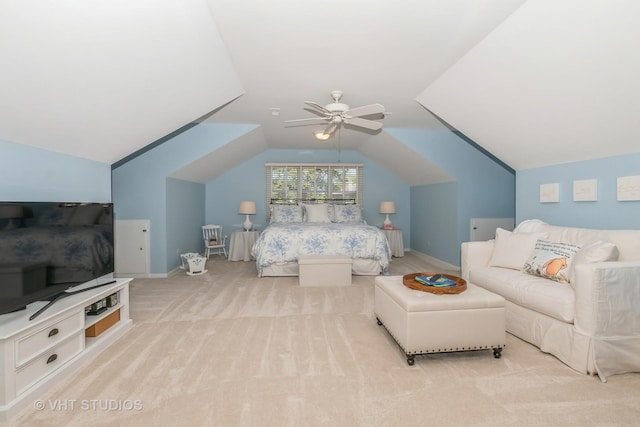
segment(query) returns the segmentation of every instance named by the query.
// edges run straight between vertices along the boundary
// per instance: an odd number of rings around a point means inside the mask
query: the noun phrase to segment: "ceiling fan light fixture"
[[[333,113],[342,113],[347,111],[350,109],[349,105],[343,103],[339,103],[338,102],[334,103],[326,104],[325,108],[329,111]]]
[[[320,141],[324,141],[328,140],[331,136],[331,134],[329,133],[324,133],[324,131],[317,131],[313,133],[314,138]]]

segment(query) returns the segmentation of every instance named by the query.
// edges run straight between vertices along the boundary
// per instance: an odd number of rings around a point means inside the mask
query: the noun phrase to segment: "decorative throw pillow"
[[[525,273],[550,279],[558,282],[569,283],[569,268],[575,256],[579,250],[581,246],[571,244],[550,242],[542,239],[537,241],[535,248],[523,266],[522,271]]]
[[[575,267],[580,264],[601,262],[616,261],[619,255],[619,251],[617,247],[614,243],[602,241],[595,241],[590,243],[589,243],[582,246],[575,256],[569,268],[569,279],[573,287],[575,276]]]
[[[305,210],[306,222],[317,222],[322,223],[331,222],[330,218],[327,204],[321,203],[323,204],[304,204],[303,206]]]
[[[489,266],[503,267],[520,270],[534,248],[538,239],[543,239],[547,237],[547,233],[514,233],[497,227],[495,241]]]
[[[303,218],[303,210],[301,206],[297,205],[271,205],[271,213],[270,222],[302,222]]]
[[[339,223],[346,222],[363,222],[362,213],[360,205],[356,204],[348,204],[346,205],[334,205],[334,221]]]

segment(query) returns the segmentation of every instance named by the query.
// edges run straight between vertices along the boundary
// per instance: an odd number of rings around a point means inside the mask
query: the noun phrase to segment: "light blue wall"
[[[458,190],[458,182],[450,182],[446,183],[411,187],[411,223],[412,247],[435,258],[442,260],[455,260],[459,255],[456,245],[451,244],[452,237],[457,234]]]
[[[414,208],[411,212],[412,225],[429,222],[431,231],[438,234],[424,236],[424,228],[411,228],[412,248],[454,265],[460,265],[460,244],[470,238],[470,218],[515,217],[515,174],[474,147],[460,136],[450,131],[437,131],[394,129],[386,129],[390,134],[424,157],[455,177],[458,186],[433,189],[413,190],[411,203]],[[451,229],[451,219],[442,215],[432,218],[425,214],[424,207],[430,203],[450,203],[440,200],[431,198],[433,193],[439,193],[441,197],[456,199],[457,210],[450,212],[455,218],[455,231]],[[447,238],[443,239],[441,234],[446,229]],[[441,242],[436,249],[435,241]]]
[[[640,153],[628,155],[598,159],[524,170],[517,173],[516,222],[536,218],[552,224],[590,228],[623,229],[640,229],[640,201],[617,201],[617,177],[640,175]],[[597,179],[598,200],[593,202],[573,202],[573,180],[593,179]],[[548,183],[558,183],[560,188],[560,203],[539,203],[539,186]]]
[[[175,171],[255,128],[255,126],[202,124],[186,130],[143,154],[113,169],[113,199],[118,219],[149,219],[151,223],[151,274],[165,274],[179,264],[178,252],[196,251],[201,244],[199,226],[205,223],[221,224],[228,236],[235,229],[239,230],[244,217],[236,213],[241,200],[256,200],[257,212],[251,221],[264,227],[266,222],[266,200],[265,163],[362,163],[364,167],[364,193],[363,208],[366,222],[380,226],[385,217],[378,212],[379,202],[387,199],[396,203],[398,213],[390,217],[395,225],[402,228],[405,247],[412,248],[458,266],[460,243],[469,238],[469,219],[475,217],[514,217],[514,176],[451,132],[397,131],[395,137],[457,177],[457,184],[453,186],[439,186],[412,190],[408,184],[356,151],[316,150],[266,150],[207,183],[204,190],[204,217],[200,216],[201,203],[197,201],[199,189],[167,178]],[[431,194],[437,194],[437,198],[452,210],[436,210],[437,219],[425,214],[424,205],[433,202]],[[180,205],[191,222],[201,221],[188,232],[190,226],[180,222]]]
[[[0,200],[9,201],[56,201],[107,202],[111,201],[111,170],[110,165],[103,163],[58,153],[24,145],[7,142],[0,140]]]
[[[365,219],[369,224],[382,226],[385,216],[378,212],[380,201],[395,201],[398,213],[389,217],[395,225],[403,229],[404,246],[410,247],[410,186],[356,151],[342,151],[339,159],[335,150],[295,150],[271,149],[257,155],[206,184],[206,222],[222,225],[227,235],[234,229],[238,230],[245,217],[237,213],[240,201],[245,200],[256,200],[257,214],[250,217],[252,222],[264,226],[266,222],[266,163],[335,163],[339,160],[343,163],[356,163],[363,164],[364,191],[363,208]]]
[[[200,124],[172,137],[156,147],[113,169],[113,197],[115,213],[118,219],[150,219],[151,263],[151,274],[166,274],[174,263],[167,260],[174,258],[173,248],[168,247],[167,230],[168,223],[167,206],[174,201],[167,199],[167,177],[183,167],[248,132],[255,129],[255,125],[232,125]],[[193,225],[197,229],[201,224]]]
[[[167,178],[166,189],[167,209],[167,267],[169,271],[179,266],[181,262],[179,254],[191,252],[202,253],[203,249],[202,233],[199,226],[204,224],[205,208],[205,185],[171,178]]]

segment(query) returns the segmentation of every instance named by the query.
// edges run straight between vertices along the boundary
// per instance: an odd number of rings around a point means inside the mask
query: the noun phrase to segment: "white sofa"
[[[484,242],[464,242],[461,249],[461,275],[469,282],[503,296],[506,300],[507,331],[553,355],[572,368],[582,373],[596,375],[604,382],[609,375],[640,371],[640,230],[597,230],[549,225],[539,220],[528,220],[519,224],[513,233],[497,229],[496,239]],[[522,257],[530,257],[537,239],[579,246],[568,267],[564,265],[564,275],[571,283],[562,283],[522,272]]]

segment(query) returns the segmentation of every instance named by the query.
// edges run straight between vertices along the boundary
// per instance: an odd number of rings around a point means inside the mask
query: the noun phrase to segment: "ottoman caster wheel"
[[[382,323],[377,317],[376,319],[377,323],[380,327],[382,324]]]
[[[407,357],[407,362],[409,366],[413,366],[415,362],[414,358],[412,357]]]
[[[502,348],[494,348],[493,351],[494,356],[497,360],[498,359],[502,356],[501,355]]]

